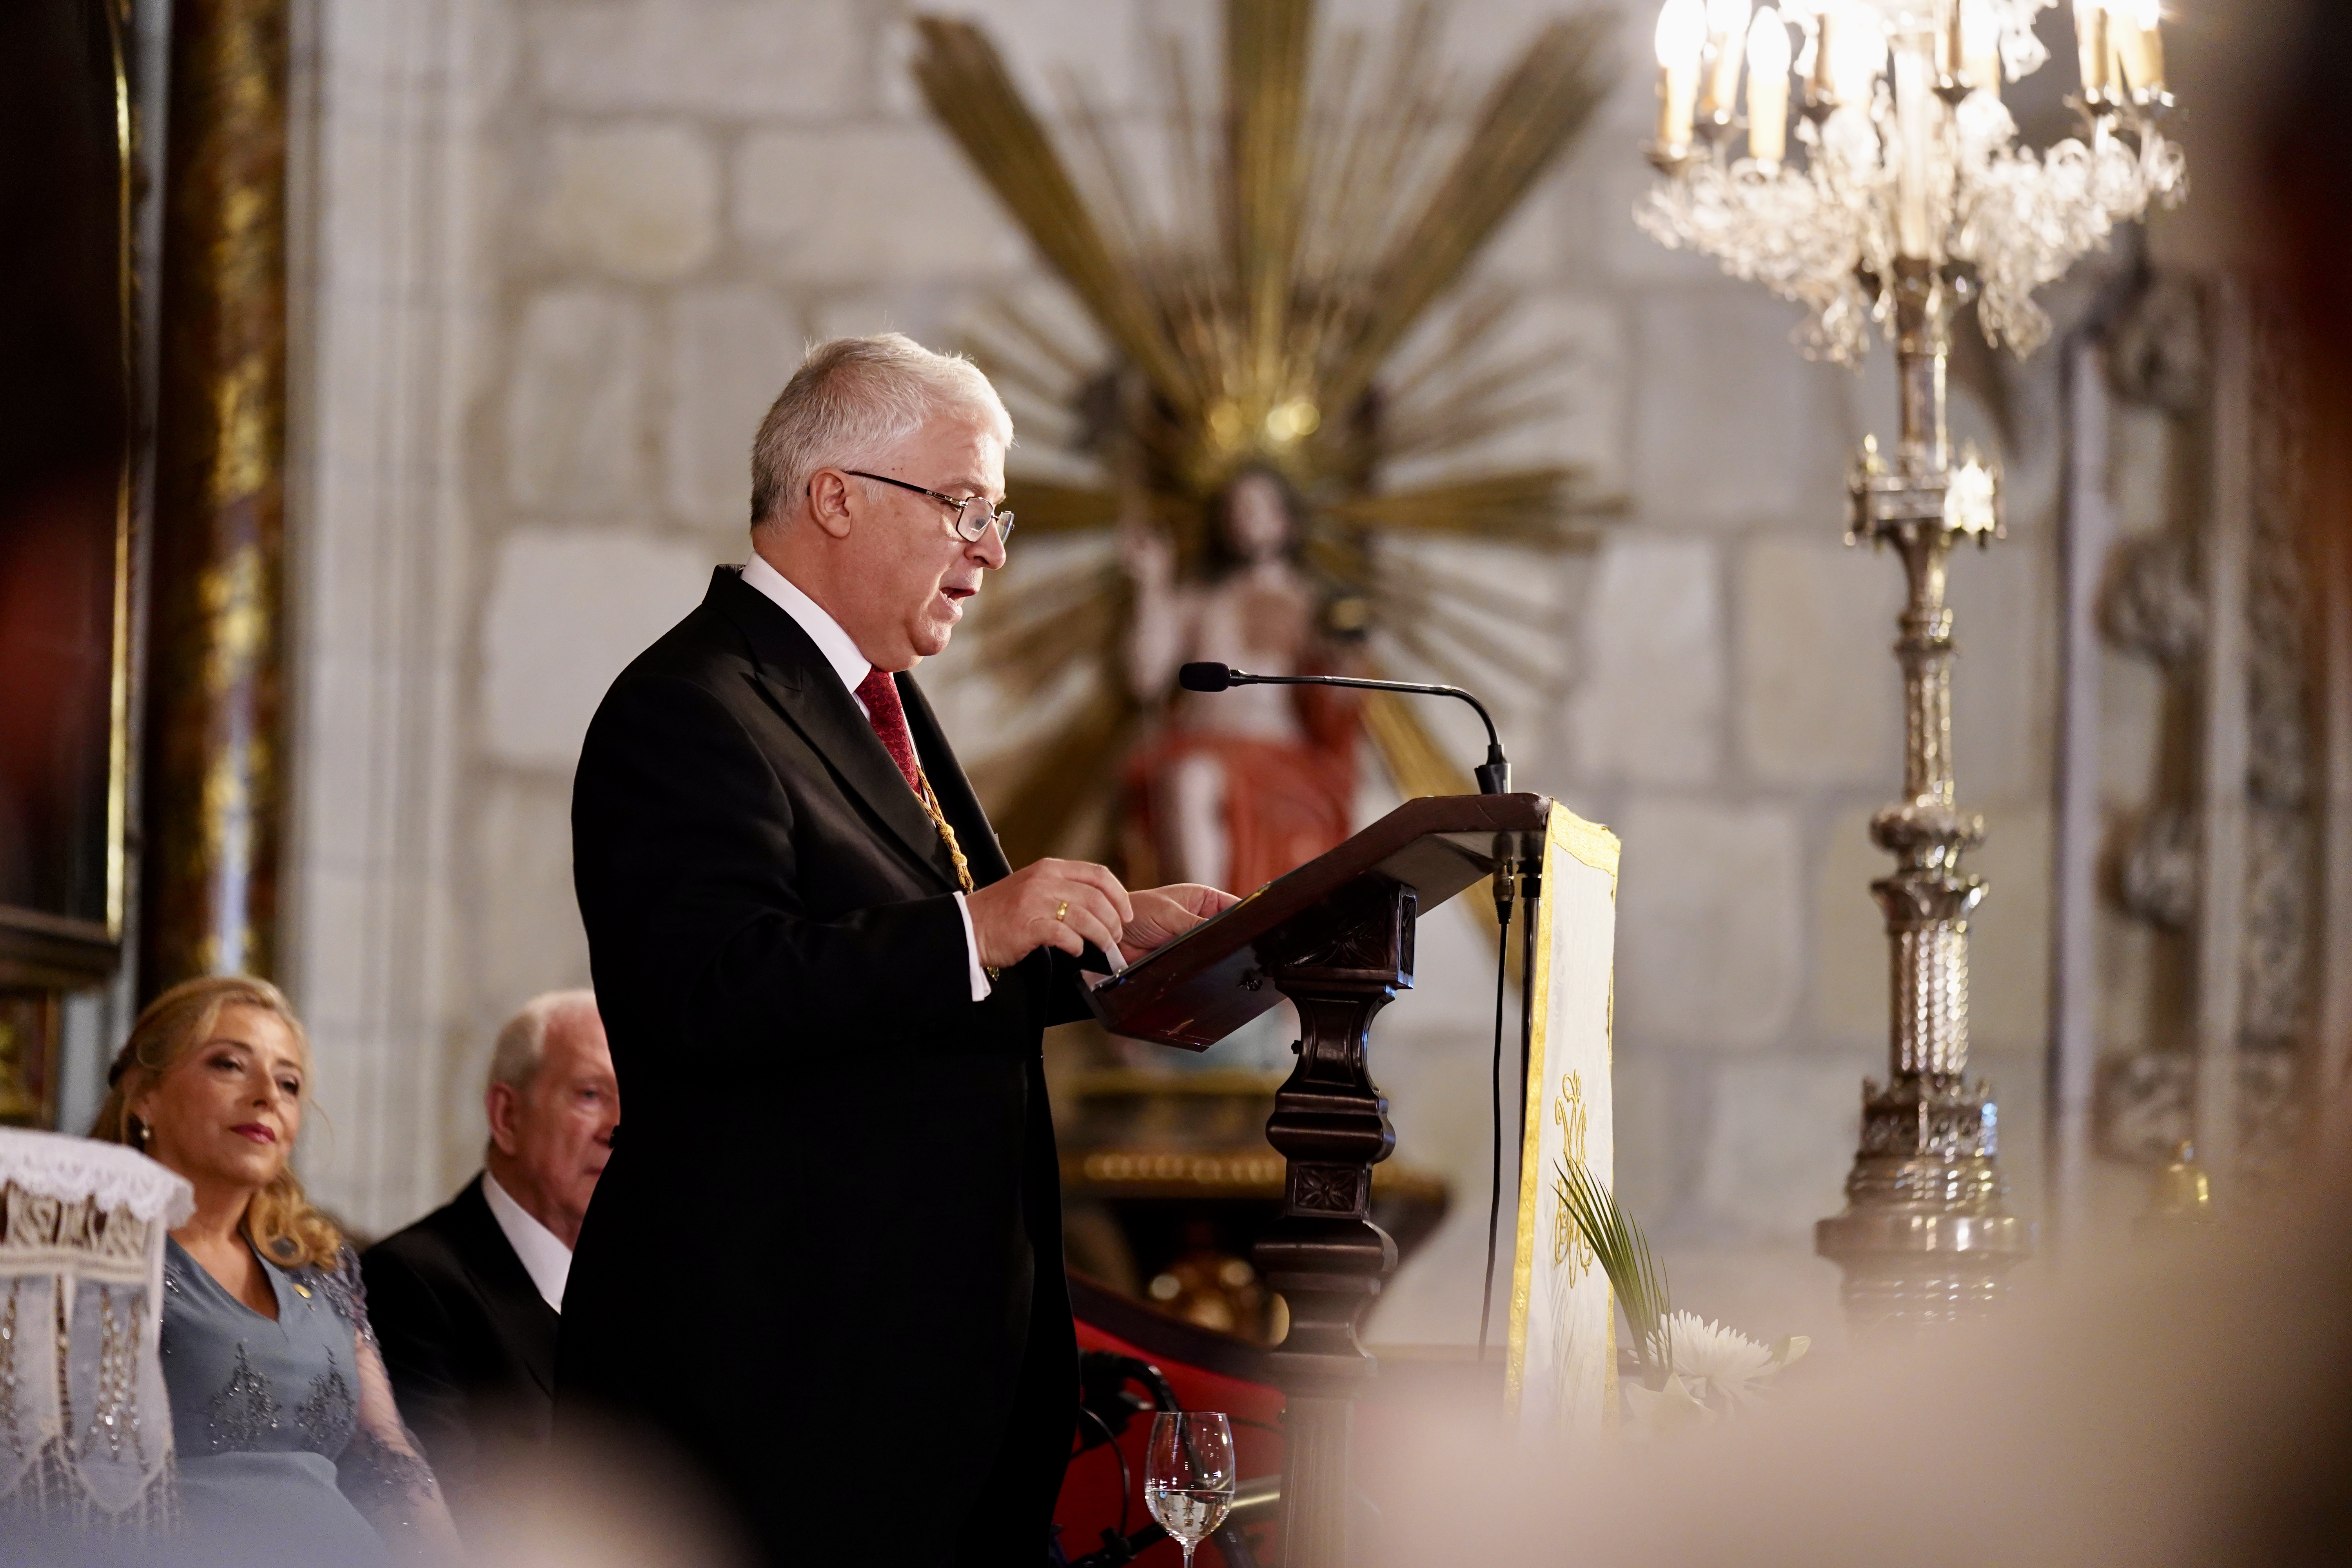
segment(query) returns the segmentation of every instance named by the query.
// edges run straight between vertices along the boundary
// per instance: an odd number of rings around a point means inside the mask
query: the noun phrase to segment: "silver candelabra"
[[[1984,1083],[1968,1081],[1969,919],[1986,889],[1960,862],[1984,838],[1983,818],[1957,806],[1950,733],[1951,614],[1944,591],[1953,545],[2000,535],[2000,469],[1969,449],[1955,463],[1947,437],[1946,370],[1954,315],[1972,303],[1987,340],[2024,355],[2046,339],[2051,324],[2032,296],[2114,229],[2184,192],[2182,158],[2158,127],[2168,108],[2156,0],[2074,0],[2084,133],[2038,153],[2021,146],[2000,90],[2047,60],[2032,26],[2052,0],[1793,0],[1756,11],[1748,0],[1666,0],[1656,28],[1661,117],[1650,154],[1662,175],[1635,218],[1660,243],[1715,255],[1728,271],[1807,305],[1807,352],[1851,365],[1879,331],[1893,344],[1900,390],[1900,434],[1890,455],[1867,439],[1850,474],[1847,540],[1895,547],[1909,586],[1896,647],[1906,695],[1905,799],[1874,816],[1871,835],[1898,866],[1873,885],[1891,942],[1890,1081],[1864,1083],[1861,1140],[1841,1214],[1818,1224],[1817,1250],[1842,1266],[1848,1314],[1858,1328],[1935,1323],[1982,1311],[2032,1244],[2031,1226],[2005,1210],[1997,1163],[1997,1111]]]

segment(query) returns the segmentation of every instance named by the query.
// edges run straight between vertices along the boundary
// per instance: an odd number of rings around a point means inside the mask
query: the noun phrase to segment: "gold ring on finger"
[[[1069,906],[1068,900],[1063,900],[1058,905],[1054,917],[1057,922],[1065,922]]]

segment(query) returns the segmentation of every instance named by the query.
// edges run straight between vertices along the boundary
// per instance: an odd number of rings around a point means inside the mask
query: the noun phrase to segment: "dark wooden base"
[[[1297,1065],[1277,1095],[1266,1138],[1288,1161],[1282,1212],[1255,1249],[1259,1268],[1289,1306],[1289,1333],[1269,1359],[1287,1398],[1283,1531],[1285,1568],[1341,1568],[1348,1562],[1353,1401],[1378,1366],[1359,1342],[1359,1325],[1398,1262],[1395,1243],[1370,1219],[1370,1169],[1394,1150],[1385,1098],[1370,1078],[1367,1047],[1370,1020],[1412,983],[1416,894],[1391,883],[1335,921],[1335,940],[1273,971],[1274,984],[1295,1004],[1302,1021]]]

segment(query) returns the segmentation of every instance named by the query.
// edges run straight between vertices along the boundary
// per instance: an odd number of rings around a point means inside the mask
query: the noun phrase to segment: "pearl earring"
[[[138,1147],[144,1152],[152,1137],[152,1127],[141,1121],[137,1125],[135,1133]]]

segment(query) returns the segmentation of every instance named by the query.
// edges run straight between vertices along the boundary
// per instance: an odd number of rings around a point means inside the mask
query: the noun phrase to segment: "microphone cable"
[[[1539,903],[1543,894],[1542,838],[1537,838],[1538,849],[1524,855],[1519,867],[1518,891],[1521,912],[1522,964],[1518,1103],[1518,1132],[1523,1150],[1528,1131],[1529,1097]]]
[[[1498,949],[1495,1031],[1490,1074],[1491,1153],[1489,1216],[1477,1358],[1483,1363],[1490,1331],[1493,1285],[1498,1238],[1502,1138],[1501,1078],[1507,991],[1508,936],[1515,877],[1518,898],[1525,905],[1519,1101],[1521,1142],[1526,1135],[1526,1102],[1531,1041],[1535,906],[1540,888],[1540,863],[1533,855],[1518,865],[1517,836],[1506,832],[1496,838],[1495,895],[1498,920]],[[1443,696],[1465,701],[1475,711],[1487,733],[1487,761],[1472,771],[1482,795],[1496,795],[1510,793],[1511,769],[1490,713],[1476,696],[1458,687],[1328,675],[1258,675],[1213,661],[1192,661],[1180,667],[1177,682],[1184,690],[1213,694],[1244,685],[1316,685],[1417,695]]]
[[[1119,1519],[1118,1534],[1126,1536],[1129,1515],[1129,1493],[1131,1489],[1131,1476],[1128,1460],[1117,1441],[1117,1436],[1103,1416],[1082,1403],[1079,1407],[1080,1415],[1094,1422],[1103,1434],[1102,1446],[1108,1447],[1116,1462],[1119,1479]],[[1070,1457],[1074,1458],[1086,1450],[1082,1447]]]
[[[1490,1199],[1477,1358],[1484,1362],[1488,1340],[1492,1290],[1497,1247],[1500,1194],[1500,1166],[1503,1133],[1500,1074],[1503,1063],[1505,1018],[1507,994],[1508,939],[1513,900],[1513,856],[1499,856],[1494,877],[1494,895],[1498,925],[1497,961],[1493,1048],[1490,1068],[1490,1104],[1492,1125],[1490,1168]]]

